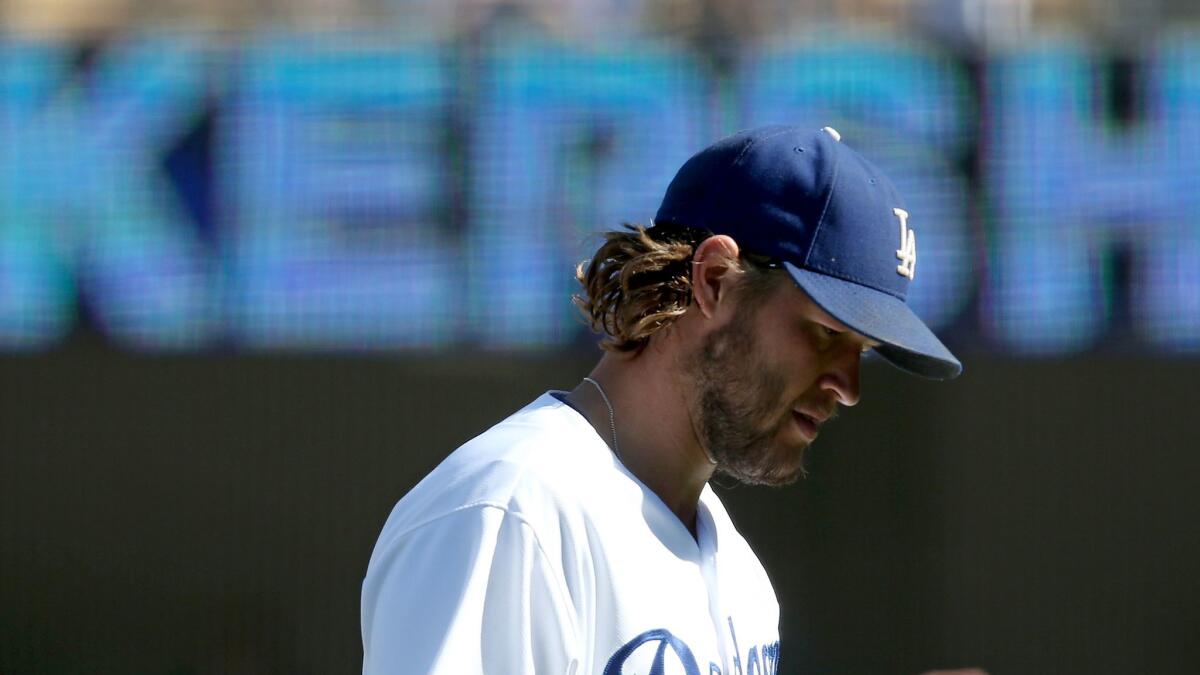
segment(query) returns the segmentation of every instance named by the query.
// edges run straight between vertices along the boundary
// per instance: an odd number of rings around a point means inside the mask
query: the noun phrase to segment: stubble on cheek
[[[763,361],[751,328],[736,322],[710,336],[694,361],[693,378],[698,390],[699,440],[718,462],[717,471],[746,484],[782,485],[793,482],[803,473],[802,448],[784,448],[778,445],[782,426],[790,421],[790,410],[780,410],[786,405],[782,399],[786,386],[785,378]]]

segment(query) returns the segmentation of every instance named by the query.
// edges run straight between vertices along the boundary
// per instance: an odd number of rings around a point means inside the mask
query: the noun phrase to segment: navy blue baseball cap
[[[829,127],[816,131],[789,126],[770,126],[745,131],[726,138],[697,153],[684,164],[670,184],[653,223],[669,223],[731,236],[743,249],[779,261],[799,287],[820,307],[854,331],[881,343],[876,352],[904,371],[934,379],[950,379],[962,373],[961,363],[906,304],[908,288],[916,273],[916,235],[909,225],[909,213],[893,184],[880,170],[842,142],[839,134]]]

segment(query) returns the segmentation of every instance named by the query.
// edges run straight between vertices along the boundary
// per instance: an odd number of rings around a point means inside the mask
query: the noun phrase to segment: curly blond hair
[[[692,264],[695,249],[712,234],[706,231],[663,223],[648,228],[626,223],[624,229],[603,233],[603,242],[590,261],[583,261],[576,266],[575,275],[582,288],[572,299],[592,330],[603,335],[600,345],[604,350],[614,352],[637,352],[644,348],[652,335],[668,326],[686,312],[692,301]],[[767,295],[779,277],[765,268],[768,259],[743,252],[739,267],[745,274],[742,284],[745,302],[756,303]]]

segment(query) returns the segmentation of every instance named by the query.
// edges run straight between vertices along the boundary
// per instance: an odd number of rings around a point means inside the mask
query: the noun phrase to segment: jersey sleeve
[[[577,625],[561,570],[547,559],[532,528],[518,516],[493,506],[472,506],[451,513],[392,538],[385,532],[364,580],[362,596],[363,675],[393,675],[416,673],[568,674],[578,667],[579,650]]]

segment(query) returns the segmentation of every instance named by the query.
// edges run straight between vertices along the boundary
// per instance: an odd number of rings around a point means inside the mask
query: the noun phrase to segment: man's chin
[[[807,473],[802,463],[792,467],[786,471],[773,473],[765,478],[761,484],[774,487],[779,487],[793,484],[807,475]]]
[[[732,465],[721,462],[717,469],[717,472],[732,478],[743,484],[777,487],[793,484],[807,475],[804,465],[804,447],[797,450],[788,452],[786,457],[770,463],[764,463],[751,466]]]

